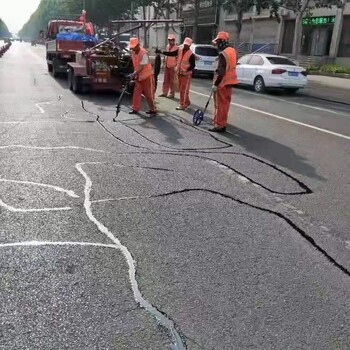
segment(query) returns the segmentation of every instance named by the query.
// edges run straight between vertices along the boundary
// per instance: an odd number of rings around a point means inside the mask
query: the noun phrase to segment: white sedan
[[[301,88],[304,88],[307,84],[307,70],[297,65],[290,59],[286,57],[268,54],[256,54],[252,53],[241,57],[238,61],[237,66],[237,77],[240,84],[253,86],[255,91],[259,93],[264,92],[266,88],[281,88],[291,92],[295,92]]]

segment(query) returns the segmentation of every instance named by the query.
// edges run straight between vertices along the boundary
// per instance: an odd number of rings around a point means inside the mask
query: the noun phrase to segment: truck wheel
[[[82,77],[73,75],[72,84],[72,89],[74,93],[81,93],[82,89]]]
[[[71,67],[68,72],[68,86],[70,90],[73,90],[73,79],[74,75],[73,70]]]
[[[58,73],[55,67],[55,64],[53,64],[52,71],[53,77],[56,77],[54,78],[58,77],[59,73],[59,71]]]
[[[47,64],[48,72],[52,72],[53,68],[52,64]]]

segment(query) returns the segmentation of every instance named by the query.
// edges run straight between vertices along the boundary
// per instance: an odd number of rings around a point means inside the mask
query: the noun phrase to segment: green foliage
[[[335,73],[343,73],[350,74],[350,67],[347,67],[335,65],[322,65],[319,70],[320,72]]]
[[[312,16],[312,10],[319,8],[331,8],[334,6],[341,8],[346,4],[341,0],[296,0],[273,0],[273,5],[276,9],[276,7],[280,7],[294,11],[296,13],[304,13],[308,15]]]
[[[11,37],[11,33],[9,31],[7,26],[4,21],[0,18],[0,38]]]
[[[61,18],[66,17],[69,19],[73,19],[77,18],[81,15],[83,8],[83,0],[41,0],[39,7],[32,15],[26,24],[24,25],[19,34],[24,37],[37,37],[39,30],[46,30],[47,26],[49,20],[59,16]],[[130,8],[130,0],[85,0],[87,15],[87,20],[99,25],[107,25],[109,19],[114,19],[121,18],[124,13]]]
[[[312,72],[325,73],[337,73],[350,74],[350,67],[348,67],[336,65],[326,64],[328,65],[311,65],[307,67],[308,71]]]

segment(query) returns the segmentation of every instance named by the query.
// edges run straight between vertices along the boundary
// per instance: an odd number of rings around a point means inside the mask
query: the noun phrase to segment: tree
[[[344,0],[279,0],[274,0],[273,5],[275,9],[279,7],[287,9],[293,11],[296,15],[294,35],[293,44],[293,52],[292,50],[293,57],[297,59],[299,55],[301,43],[302,33],[302,20],[304,16],[312,16],[312,11],[317,8],[330,8],[334,6],[341,8],[345,6]]]
[[[82,1],[72,0],[41,0],[38,8],[31,16],[27,23],[23,27],[20,32],[20,35],[25,36],[36,36],[40,29],[45,29],[49,20],[58,16],[65,16],[74,18],[74,16],[78,17],[81,13],[83,9],[82,6]],[[91,21],[95,24],[105,26],[110,19],[116,19],[122,16],[130,7],[130,0],[85,0],[87,15],[87,20]]]
[[[137,9],[141,10],[143,19],[156,19],[165,18],[169,19],[171,14],[177,10],[178,6],[178,1],[168,0],[136,0],[135,4]],[[154,26],[153,22],[148,24],[144,25],[144,46],[148,48],[148,34],[150,27]],[[147,11],[147,7],[151,8],[150,17]],[[166,37],[169,30],[169,25],[165,28],[166,30]]]
[[[224,9],[229,13],[233,13],[233,12],[237,14],[237,18],[235,22],[236,30],[236,36],[234,40],[236,45],[239,43],[240,35],[242,29],[243,19],[244,13],[249,12],[255,5],[257,14],[260,14],[262,9],[270,8],[271,15],[279,19],[278,12],[278,0],[223,0],[222,4]]]
[[[11,37],[11,33],[9,31],[7,26],[4,21],[0,18],[0,38]]]

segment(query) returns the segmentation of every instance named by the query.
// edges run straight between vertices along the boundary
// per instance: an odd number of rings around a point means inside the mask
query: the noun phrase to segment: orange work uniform
[[[237,79],[236,68],[237,57],[235,48],[227,47],[221,54],[219,57],[218,67],[214,76],[214,83],[217,87],[217,90],[214,94],[215,109],[214,116],[214,127],[223,128],[227,126],[228,114],[230,106],[232,93],[232,87],[238,83]],[[220,59],[225,67],[225,71],[220,73]],[[218,78],[221,74],[221,76],[218,80]]]
[[[178,54],[177,72],[178,76],[179,84],[180,99],[179,104],[182,109],[186,109],[191,103],[189,97],[189,93],[192,75],[192,71],[188,69],[191,67],[190,59],[193,53],[189,48],[186,52],[182,49],[179,49]]]
[[[138,75],[135,81],[135,85],[133,93],[132,107],[133,111],[137,112],[141,109],[142,94],[144,95],[147,101],[149,108],[150,112],[156,112],[155,101],[155,87],[154,74],[152,66],[150,62],[148,62]],[[148,55],[147,51],[141,47],[138,53],[132,52],[132,59],[134,70],[138,69],[143,59],[144,55]]]
[[[164,61],[164,78],[163,87],[162,91],[163,95],[167,96],[170,90],[170,95],[173,97],[175,94],[174,80],[175,72],[175,68],[177,64],[177,57],[169,56],[165,56]],[[179,47],[175,45],[173,46],[167,45],[167,51],[169,52],[173,52],[178,51]]]

